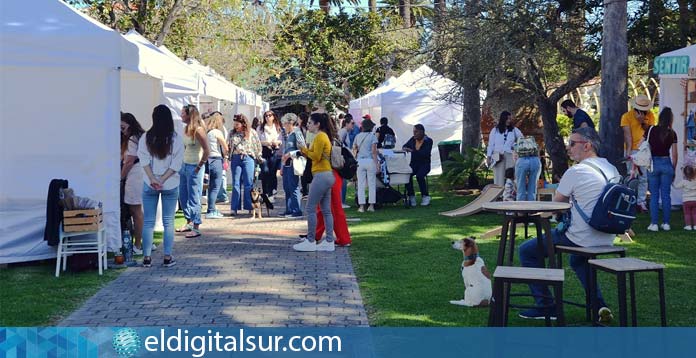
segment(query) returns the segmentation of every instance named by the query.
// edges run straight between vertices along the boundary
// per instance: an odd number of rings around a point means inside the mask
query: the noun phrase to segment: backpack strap
[[[573,205],[575,206],[577,211],[583,220],[587,223],[589,223],[590,219],[586,213],[582,210],[578,204],[578,203],[574,196],[572,196]],[[600,173],[605,180],[608,185],[611,182],[599,167],[591,163],[587,162],[584,163],[581,163],[594,169]]]

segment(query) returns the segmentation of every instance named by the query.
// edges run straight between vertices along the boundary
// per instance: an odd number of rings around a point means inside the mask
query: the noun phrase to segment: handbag
[[[646,139],[641,143],[637,152],[631,157],[634,164],[638,166],[644,167],[648,167],[648,171],[652,171],[652,157],[651,148],[649,142],[650,135],[651,131],[655,126],[651,126],[648,132]]]
[[[302,156],[298,156],[298,157],[292,159],[292,163],[293,169],[294,174],[298,176],[302,176],[305,171],[307,160],[306,158]]]

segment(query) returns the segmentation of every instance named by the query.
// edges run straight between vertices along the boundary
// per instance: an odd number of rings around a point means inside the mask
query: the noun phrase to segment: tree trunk
[[[620,127],[620,118],[627,108],[628,47],[627,42],[627,0],[606,2],[604,6],[603,33],[602,45],[601,72],[602,83],[600,93],[600,136],[601,140],[600,155],[606,158],[623,173],[626,168],[618,163],[623,156],[623,133]]]
[[[440,24],[446,12],[446,4],[445,0],[434,0],[434,28],[436,32],[438,32],[440,27]]]
[[[552,176],[553,174],[553,182],[557,182],[562,176],[568,168],[568,158],[565,143],[560,135],[558,125],[556,120],[557,112],[557,104],[545,97],[536,97],[536,103],[541,114],[542,118],[544,138],[544,144],[546,152],[550,157],[553,167]]]
[[[479,82],[469,81],[461,84],[463,105],[462,134],[461,153],[465,154],[465,148],[469,147],[478,148],[480,144],[481,132],[481,116],[479,86]]]
[[[329,14],[330,8],[330,4],[329,0],[319,0],[319,6],[320,8],[325,14]]]
[[[679,11],[679,18],[680,40],[680,46],[687,46],[689,42],[693,43],[695,39],[694,36],[696,36],[692,30],[692,25],[696,20],[695,18],[690,19],[690,17],[696,17],[693,13],[689,11],[689,7],[688,0],[677,0]]]
[[[402,19],[403,27],[406,28],[410,28],[411,26],[410,2],[410,1],[411,0],[399,0],[399,13]]]
[[[171,29],[171,26],[178,17],[180,11],[183,7],[183,0],[175,0],[174,4],[168,14],[163,24],[161,29],[156,38],[155,43],[156,46],[160,46],[163,45],[165,39]]]
[[[377,4],[376,0],[369,0],[369,12],[374,13],[376,13],[377,9]]]

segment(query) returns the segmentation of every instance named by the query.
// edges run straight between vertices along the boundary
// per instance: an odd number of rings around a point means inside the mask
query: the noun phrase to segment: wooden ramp
[[[466,216],[470,215],[475,214],[483,210],[482,207],[483,203],[491,202],[496,200],[502,195],[503,191],[503,187],[496,185],[491,184],[487,186],[476,199],[464,206],[454,210],[438,213],[442,215],[450,217]]]

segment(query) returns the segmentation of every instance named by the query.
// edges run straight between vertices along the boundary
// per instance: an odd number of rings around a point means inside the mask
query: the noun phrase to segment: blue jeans
[[[207,213],[216,212],[216,207],[215,203],[217,199],[220,190],[222,186],[222,178],[224,175],[222,164],[222,160],[221,156],[216,158],[208,158],[209,178],[208,193],[207,197],[208,203]]]
[[[407,192],[408,196],[415,196],[415,193],[413,185],[412,180],[413,175],[415,175],[419,186],[421,197],[425,196],[429,196],[427,185],[427,175],[431,168],[431,162],[412,162],[410,165],[412,169],[412,173],[409,179],[409,182],[405,185]]]
[[[217,201],[220,202],[224,202],[228,200],[227,187],[226,189],[227,183],[227,178],[225,170],[223,168],[222,175],[221,186],[219,192],[218,191]]]
[[[653,157],[653,171],[648,173],[648,184],[651,195],[650,202],[650,210],[651,224],[658,224],[659,208],[658,202],[661,198],[662,203],[663,219],[663,223],[669,224],[671,213],[671,186],[675,173],[670,157]]]
[[[536,201],[536,194],[537,184],[541,170],[541,163],[538,156],[528,156],[526,157],[519,157],[515,165],[515,177],[517,188],[517,194],[516,201]]]
[[[175,214],[179,193],[179,188],[158,191],[152,188],[148,185],[144,183],[143,194],[143,205],[144,217],[142,245],[144,256],[151,256],[156,215],[158,203],[161,194],[162,208],[162,217],[164,229],[163,242],[164,240],[164,255],[168,256],[172,254],[174,239],[174,224]]]
[[[295,175],[293,166],[282,166],[282,183],[286,198],[286,207],[285,214],[297,216],[302,216],[302,212],[300,204],[301,202],[301,197],[299,176]]]
[[[532,239],[525,242],[520,246],[519,252],[520,261],[523,267],[530,267],[543,268],[539,265],[540,261],[537,239]],[[581,256],[575,255],[570,255],[569,263],[575,273],[584,289],[588,291],[589,287],[588,266],[588,259]],[[548,286],[540,285],[529,285],[532,294],[537,305],[548,305],[552,303],[551,294]],[[554,229],[552,233],[553,244],[560,245],[577,247],[579,246],[569,240],[565,234]],[[602,296],[601,291],[598,285],[597,290],[597,296],[600,308],[606,306]],[[543,257],[547,256],[546,250],[544,250]],[[546,247],[546,241],[543,246]]]
[[[196,164],[183,164],[180,174],[180,183],[179,187],[180,199],[184,216],[188,222],[192,222],[196,225],[201,224],[201,200],[204,171],[202,168],[195,174]]]
[[[231,166],[233,182],[232,198],[230,202],[231,210],[236,211],[242,209],[242,192],[244,196],[243,207],[248,210],[252,209],[250,190],[252,189],[255,165],[254,159],[247,155],[240,155],[236,154],[232,156]]]

